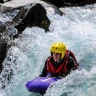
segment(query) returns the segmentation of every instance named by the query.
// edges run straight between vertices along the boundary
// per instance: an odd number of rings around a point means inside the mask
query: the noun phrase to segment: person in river
[[[42,72],[39,76],[42,77],[64,77],[68,75],[68,73],[69,75],[71,71],[74,70],[78,69],[79,65],[77,62],[77,61],[74,54],[73,55],[73,51],[72,53],[71,51],[66,49],[66,45],[62,42],[56,42],[52,44],[50,48],[51,56],[50,56],[47,58]]]

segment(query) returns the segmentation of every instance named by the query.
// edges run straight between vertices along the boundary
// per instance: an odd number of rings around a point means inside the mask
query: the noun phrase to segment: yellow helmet
[[[61,53],[62,54],[61,59],[65,56],[66,50],[66,45],[64,43],[60,42],[56,42],[52,44],[50,48],[50,52],[59,53]]]

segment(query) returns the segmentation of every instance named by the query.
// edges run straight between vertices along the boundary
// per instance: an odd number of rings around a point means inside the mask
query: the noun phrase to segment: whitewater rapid
[[[30,93],[27,91],[25,85],[27,81],[31,80],[36,77],[40,74],[43,68],[45,60],[50,54],[50,53],[49,49],[51,44],[57,41],[61,41],[64,42],[69,50],[73,51],[79,63],[79,70],[76,71],[71,74],[65,78],[61,80],[56,82],[56,83],[49,87],[45,95],[43,96],[92,96],[96,96],[96,91],[95,93],[96,87],[96,14],[96,5],[90,5],[92,6],[81,7],[65,8],[61,8],[64,14],[63,16],[57,15],[59,14],[54,14],[53,9],[49,7],[49,9],[47,9],[47,15],[51,22],[49,29],[49,32],[45,33],[44,29],[38,28],[39,27],[26,28],[23,33],[21,37],[15,40],[14,41],[15,45],[10,48],[7,53],[7,56],[4,61],[3,64],[8,72],[10,72],[11,68],[14,70],[14,73],[8,85],[7,85],[8,81],[6,79],[5,82],[7,86],[7,87],[5,89],[1,89],[0,92],[0,96],[40,96],[40,94]],[[0,13],[0,20],[6,19]],[[9,19],[10,21],[10,17],[4,15],[8,21]],[[3,70],[2,74],[6,74]],[[10,67],[6,67],[8,65],[10,65]],[[2,75],[0,77],[4,78],[2,76]]]

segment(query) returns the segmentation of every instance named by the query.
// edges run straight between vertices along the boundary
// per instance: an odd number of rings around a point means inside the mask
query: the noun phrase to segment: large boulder
[[[45,9],[41,4],[38,3],[34,5],[32,4],[30,4],[30,9],[28,11],[27,15],[24,17],[23,18],[22,22],[20,23],[16,26],[14,27],[18,30],[18,34],[17,35],[21,34],[25,29],[26,27],[30,27],[37,26],[41,28],[45,29],[45,31],[48,31],[49,29],[50,21],[47,16],[47,13]],[[22,19],[22,15],[21,18],[19,19]],[[28,4],[27,6],[29,6]]]
[[[7,26],[10,30],[10,26],[12,26],[17,29],[17,35],[16,33],[14,37],[16,37],[20,34],[22,34],[22,33],[25,29],[27,27],[33,27],[34,26],[39,27],[45,29],[45,33],[46,32],[49,30],[50,20],[48,19],[46,10],[41,4],[37,3],[36,4],[30,3],[32,4],[28,4],[22,7],[17,8],[19,11],[15,17],[13,18],[11,22],[7,22],[4,24],[6,26],[3,26],[0,28],[0,32],[3,33],[5,32],[6,28],[5,27]],[[10,35],[11,37],[11,34]]]

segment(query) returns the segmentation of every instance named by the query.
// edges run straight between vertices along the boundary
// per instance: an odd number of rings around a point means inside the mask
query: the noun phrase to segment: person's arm
[[[75,68],[76,63],[74,59],[70,56],[68,59],[69,63],[67,65],[68,72],[69,74],[71,70],[76,70],[76,66]]]
[[[45,61],[45,64],[41,74],[40,73],[39,77],[46,77],[47,75],[47,63]]]

